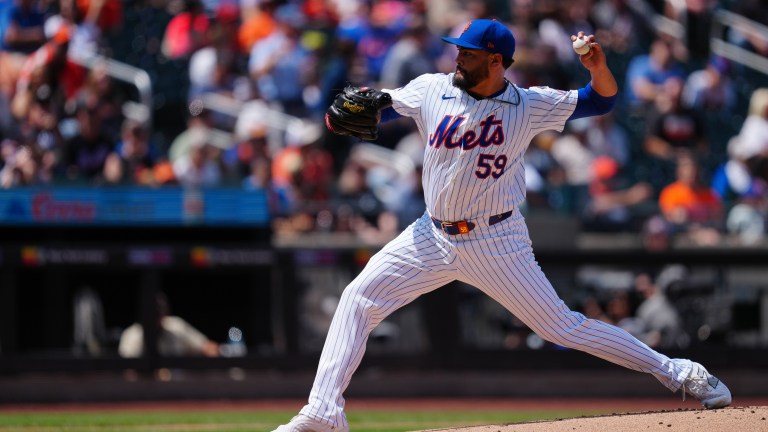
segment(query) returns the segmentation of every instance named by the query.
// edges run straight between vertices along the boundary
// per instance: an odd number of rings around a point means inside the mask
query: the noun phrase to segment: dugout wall
[[[160,395],[151,384],[158,370],[191,371],[186,377],[226,376],[220,381],[194,380],[180,383],[167,397],[257,397],[267,395],[302,396],[315,365],[337,296],[379,247],[319,234],[292,239],[275,238],[269,228],[245,227],[8,226],[0,228],[0,384],[21,383],[39,393],[4,392],[4,402],[59,397],[55,385],[30,386],[23,377],[81,377],[84,383],[95,374],[109,377],[115,398],[152,398]],[[693,277],[673,289],[692,339],[686,346],[664,348],[668,355],[694,357],[716,370],[750,373],[768,370],[768,247],[724,248],[677,247],[663,252],[648,252],[628,238],[575,235],[566,245],[553,223],[540,226],[533,223],[530,228],[540,264],[570,307],[579,307],[586,291],[606,284],[616,286],[639,269],[657,269],[674,262],[687,266]],[[581,374],[605,373],[605,362],[545,343],[471,287],[455,283],[422,298],[391,316],[372,336],[361,370],[363,377],[390,376],[372,389],[353,387],[354,391],[416,394],[445,391],[440,374],[459,377],[466,385],[474,372],[514,375],[520,380],[531,370],[557,376],[567,369]],[[241,329],[247,350],[237,355],[214,358],[164,357],[151,348],[152,335],[148,335],[146,355],[137,359],[120,358],[115,349],[119,331],[138,320],[150,328],[154,313],[153,294],[158,291],[166,292],[172,309],[219,343],[226,344],[230,327]],[[100,349],[95,351],[76,339],[75,301],[90,290],[100,299],[104,322]],[[127,369],[148,379],[143,387],[123,387]],[[470,391],[501,396],[512,387],[487,384]],[[239,388],[229,372],[240,370],[235,376],[258,377]],[[433,379],[434,383],[424,387],[403,384],[409,380]],[[94,390],[80,398],[106,397]]]

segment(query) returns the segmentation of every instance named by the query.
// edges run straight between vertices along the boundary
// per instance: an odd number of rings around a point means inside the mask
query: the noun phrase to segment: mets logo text
[[[442,144],[445,148],[451,149],[461,147],[462,149],[469,150],[479,146],[484,148],[493,145],[500,145],[506,140],[502,126],[501,128],[502,121],[495,118],[495,115],[491,115],[479,123],[479,132],[476,130],[469,130],[459,137],[455,137],[457,131],[466,118],[462,116],[456,116],[446,115],[439,124],[434,132],[429,135],[429,146],[439,149]]]

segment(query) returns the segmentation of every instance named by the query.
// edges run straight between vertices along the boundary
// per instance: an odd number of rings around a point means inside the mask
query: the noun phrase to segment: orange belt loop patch
[[[461,222],[457,222],[457,225],[461,234],[465,234],[469,232],[470,231],[466,221],[459,221]]]

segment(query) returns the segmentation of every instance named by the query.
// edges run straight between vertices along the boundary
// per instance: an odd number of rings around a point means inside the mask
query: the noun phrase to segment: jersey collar
[[[488,96],[482,97],[478,95],[476,95],[468,91],[465,91],[467,94],[476,100],[493,99],[494,99],[500,96],[506,92],[509,87],[510,83],[505,78],[505,84],[503,88],[497,92]]]

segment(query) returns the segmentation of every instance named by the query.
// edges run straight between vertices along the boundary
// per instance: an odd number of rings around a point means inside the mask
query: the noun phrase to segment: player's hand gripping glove
[[[335,100],[327,110],[325,120],[327,128],[335,134],[353,136],[365,140],[375,140],[378,135],[378,125],[381,115],[381,111],[392,104],[391,95],[368,87],[357,87],[347,86],[342,92],[337,95]]]

